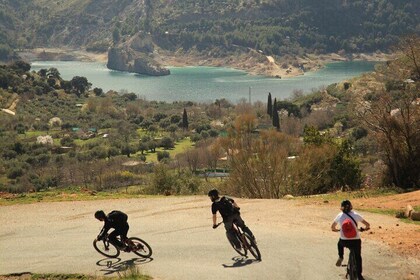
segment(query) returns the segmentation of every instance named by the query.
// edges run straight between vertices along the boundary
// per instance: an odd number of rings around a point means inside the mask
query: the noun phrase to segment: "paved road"
[[[337,234],[328,230],[332,219],[337,214],[337,209],[312,205],[304,206],[292,201],[278,200],[238,200],[245,220],[256,236],[262,253],[262,262],[240,257],[229,247],[222,226],[215,230],[211,228],[210,202],[207,197],[177,197],[97,201],[93,202],[71,202],[43,203],[0,207],[0,274],[21,272],[54,273],[84,273],[98,275],[115,275],[127,265],[134,263],[143,271],[158,279],[171,280],[231,279],[344,279],[344,268],[335,268]],[[130,227],[129,235],[145,239],[153,248],[153,259],[138,258],[134,254],[122,253],[121,258],[112,262],[110,267],[106,267],[109,260],[102,257],[92,248],[92,241],[103,225],[92,217],[97,208],[107,211],[118,209],[128,212]],[[420,258],[404,258],[395,254],[382,244],[366,238],[362,244],[366,279],[420,279]],[[382,225],[395,222],[392,218],[374,214],[362,213],[374,225],[380,221]]]

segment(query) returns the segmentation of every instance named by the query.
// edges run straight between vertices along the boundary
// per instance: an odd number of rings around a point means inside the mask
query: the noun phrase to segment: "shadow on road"
[[[233,258],[232,257],[233,263],[231,264],[223,264],[221,265],[225,268],[231,268],[242,267],[248,265],[250,265],[256,262],[260,262],[256,260],[247,259],[249,258],[245,257],[238,256]]]
[[[104,275],[108,275],[125,271],[137,265],[148,263],[154,260],[152,259],[154,258],[133,258],[129,260],[122,261],[121,258],[106,258],[96,262],[97,267],[98,266],[103,267],[100,271],[104,272]]]

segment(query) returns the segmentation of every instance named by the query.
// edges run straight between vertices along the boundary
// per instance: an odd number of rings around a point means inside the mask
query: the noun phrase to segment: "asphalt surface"
[[[117,276],[132,264],[156,279],[168,280],[231,279],[345,279],[345,267],[335,267],[338,234],[330,231],[330,225],[338,210],[333,207],[323,207],[282,200],[237,200],[241,208],[242,216],[257,238],[263,261],[257,261],[251,256],[247,258],[241,257],[231,248],[226,239],[223,226],[212,230],[212,224],[209,198],[202,196],[181,197],[147,198],[82,202],[62,202],[7,206],[0,207],[0,275],[21,272],[44,273],[83,273],[100,276],[106,275]],[[121,253],[119,259],[107,259],[96,252],[91,244],[101,228],[102,223],[94,219],[93,214],[97,209],[102,209],[106,212],[116,209],[126,212],[129,216],[129,236],[137,236],[147,241],[154,251],[151,259],[143,259],[131,253]],[[401,279],[420,279],[420,259],[415,257],[406,257],[398,255],[382,244],[368,238],[367,233],[363,233],[362,252],[366,279],[396,280]],[[374,226],[378,223],[394,223],[394,218],[375,214],[361,213]]]

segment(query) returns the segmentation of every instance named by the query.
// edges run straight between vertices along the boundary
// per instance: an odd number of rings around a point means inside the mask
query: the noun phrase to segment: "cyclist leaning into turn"
[[[128,218],[127,214],[117,210],[112,211],[107,215],[101,210],[95,211],[95,218],[99,220],[104,222],[104,225],[100,233],[97,238],[97,240],[102,240],[107,233],[111,228],[116,229],[108,235],[108,237],[111,243],[116,246],[121,250],[128,251],[129,249],[123,242],[127,241],[127,235],[129,228],[129,226],[127,222]],[[118,236],[122,236],[121,237],[122,242],[117,239]]]
[[[356,259],[358,278],[360,280],[364,280],[362,273],[361,241],[359,231],[357,228],[357,223],[360,222],[365,225],[365,230],[369,230],[370,225],[361,215],[354,211],[351,203],[348,199],[341,202],[341,210],[342,212],[337,215],[333,222],[331,226],[332,231],[340,232],[340,238],[337,245],[338,249],[338,253],[339,257],[335,265],[340,267],[343,261],[344,253],[344,247],[355,250],[354,251]],[[348,230],[346,228],[348,223],[352,223],[348,226],[353,227]],[[340,229],[337,228],[337,225],[340,225]]]
[[[243,220],[240,215],[239,208],[235,201],[231,198],[224,196],[219,198],[219,193],[217,189],[212,189],[214,190],[209,191],[208,195],[212,202],[213,202],[211,207],[213,224],[213,228],[217,228],[217,218],[216,214],[218,210],[220,214],[221,214],[226,231],[227,238],[235,244],[235,248],[240,249],[241,247],[239,240],[238,241],[236,237],[232,227],[234,222],[246,233],[255,241],[255,237],[249,228],[245,224]]]

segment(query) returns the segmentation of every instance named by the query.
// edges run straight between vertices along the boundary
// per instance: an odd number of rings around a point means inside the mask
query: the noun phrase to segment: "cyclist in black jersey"
[[[119,248],[124,251],[128,249],[126,245],[123,242],[127,241],[127,235],[129,228],[128,221],[127,223],[128,218],[127,214],[117,210],[112,211],[107,215],[101,210],[95,211],[95,218],[99,220],[104,222],[104,225],[100,233],[97,238],[97,240],[102,240],[107,233],[112,227],[115,230],[108,235],[110,242]],[[116,238],[121,235],[121,242]]]
[[[226,196],[219,197],[219,193],[217,189],[212,189],[214,190],[209,191],[208,195],[212,202],[213,202],[211,207],[213,224],[213,228],[217,228],[217,211],[221,214],[226,231],[227,238],[232,241],[236,248],[240,249],[241,247],[240,243],[237,239],[232,227],[233,221],[246,233],[255,240],[254,236],[250,229],[245,225],[245,223],[241,217],[239,211],[240,209],[236,203],[233,199]]]

